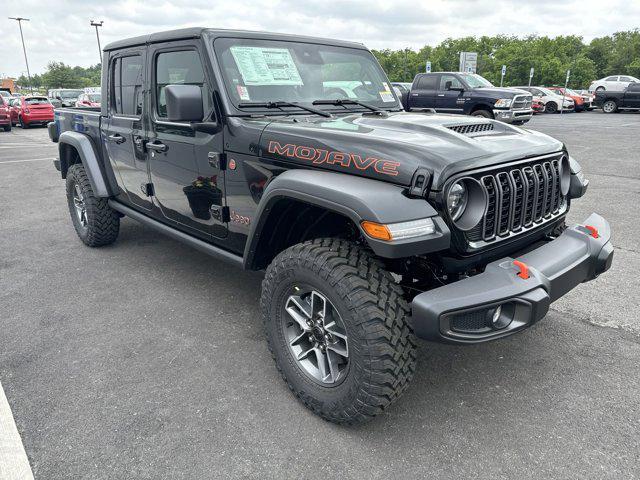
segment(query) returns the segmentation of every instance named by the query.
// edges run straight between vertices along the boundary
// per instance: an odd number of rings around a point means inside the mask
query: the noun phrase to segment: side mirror
[[[164,90],[166,102],[167,115],[167,119],[172,122],[183,122],[187,123],[196,122],[201,122],[204,116],[202,92],[200,87],[195,85],[168,85]]]

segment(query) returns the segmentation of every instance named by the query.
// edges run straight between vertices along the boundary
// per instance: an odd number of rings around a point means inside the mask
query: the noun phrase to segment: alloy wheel
[[[80,186],[76,183],[74,186],[73,197],[73,201],[77,217],[82,227],[86,228],[88,224],[87,216],[86,207],[84,196],[80,189]]]
[[[316,290],[309,288],[294,287],[295,292],[287,298],[284,308],[286,317],[283,323],[285,338],[287,342],[289,349],[301,370],[309,377],[325,386],[333,386],[339,383],[344,379],[349,363],[348,359],[349,355],[347,335],[342,319],[338,311],[328,298]]]

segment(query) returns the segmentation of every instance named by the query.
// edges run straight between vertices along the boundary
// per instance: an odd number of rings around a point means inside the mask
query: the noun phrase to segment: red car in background
[[[41,96],[25,96],[20,99],[18,110],[18,121],[23,129],[35,124],[45,125],[54,120],[54,110],[53,106],[49,101],[47,97]]]
[[[0,126],[6,131],[10,131],[12,126],[10,114],[10,108],[7,101],[4,97],[0,96]]]
[[[574,111],[577,112],[585,110],[588,107],[585,104],[585,100],[582,96],[570,89],[566,89],[562,87],[546,87],[550,90],[557,94],[565,97],[570,98],[574,101]]]
[[[9,102],[9,109],[12,126],[14,126],[18,124],[18,116],[20,109],[20,98],[12,98]]]
[[[545,109],[545,104],[539,98],[535,97],[534,97],[532,101],[532,103],[531,107],[535,114],[536,113],[544,113]]]
[[[76,107],[101,107],[101,93],[84,93],[79,96],[76,102]]]

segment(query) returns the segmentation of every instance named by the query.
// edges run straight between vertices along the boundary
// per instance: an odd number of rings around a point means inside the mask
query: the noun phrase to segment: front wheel
[[[600,86],[595,89],[595,92],[601,92],[605,91],[605,87],[601,86]]]
[[[98,247],[113,243],[118,236],[120,220],[118,213],[109,206],[106,198],[95,197],[91,184],[82,164],[74,164],[68,168],[66,180],[66,191],[69,210],[76,233],[85,244],[91,247]]]
[[[555,113],[558,111],[558,107],[556,103],[554,102],[549,102],[545,104],[545,112],[548,113]]]
[[[606,100],[608,101],[605,101],[602,107],[603,111],[606,113],[615,113],[618,109],[617,103],[615,101],[611,100]]]
[[[364,249],[348,241],[335,239],[319,239],[292,246],[279,254],[267,269],[262,288],[261,307],[268,343],[277,367],[288,386],[304,405],[326,420],[341,424],[353,424],[365,421],[381,413],[404,392],[413,376],[416,362],[415,338],[408,322],[409,308],[402,291],[380,262]]]
[[[493,119],[494,117],[492,113],[487,110],[477,110],[473,112],[472,111],[471,115],[481,117]]]

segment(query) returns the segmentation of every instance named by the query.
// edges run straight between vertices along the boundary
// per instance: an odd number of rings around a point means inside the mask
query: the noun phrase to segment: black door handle
[[[150,142],[146,143],[146,148],[153,151],[158,152],[165,152],[167,149],[167,145],[164,144],[160,142]]]
[[[124,143],[126,139],[122,135],[118,134],[111,134],[113,135],[109,135],[108,138],[109,140],[115,142],[116,144],[120,144]]]

